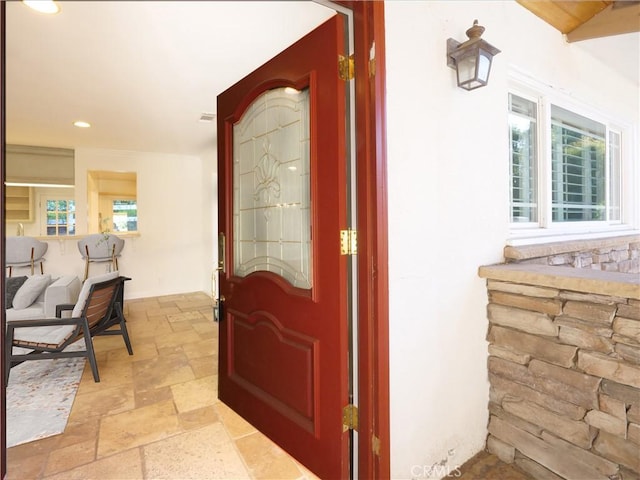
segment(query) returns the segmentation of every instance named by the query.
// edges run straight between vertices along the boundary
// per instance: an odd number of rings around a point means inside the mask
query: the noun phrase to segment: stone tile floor
[[[217,399],[217,324],[212,321],[211,299],[204,292],[127,301],[125,307],[135,355],[129,357],[120,336],[95,338],[101,382],[96,384],[87,365],[78,390],[65,433],[8,449],[8,480],[56,480],[223,479],[313,479],[317,478]],[[489,454],[481,453],[463,466],[461,479],[529,480],[527,476]]]
[[[135,355],[128,356],[121,337],[96,337],[95,342],[101,381],[95,384],[87,364],[76,396],[65,433],[8,449],[8,480],[44,479],[49,480],[94,479],[98,480],[153,479],[315,479],[313,475],[217,399],[217,324],[213,322],[211,299],[203,292],[126,301],[124,306]]]

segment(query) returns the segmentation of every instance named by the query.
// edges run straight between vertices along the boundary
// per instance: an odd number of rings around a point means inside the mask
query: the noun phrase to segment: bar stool
[[[6,253],[5,262],[6,266],[9,270],[9,278],[12,275],[13,267],[30,267],[31,275],[34,275],[34,267],[36,263],[40,263],[40,273],[43,274],[43,268],[44,256],[48,249],[48,243],[44,242],[32,237],[20,236],[6,238]]]
[[[77,242],[81,256],[85,261],[85,272],[84,279],[86,280],[89,275],[89,263],[109,263],[110,271],[118,271],[118,259],[124,246],[124,239],[109,233],[90,234]]]

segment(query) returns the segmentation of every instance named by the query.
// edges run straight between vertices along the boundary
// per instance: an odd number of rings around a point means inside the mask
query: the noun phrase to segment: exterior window
[[[510,184],[510,212],[513,229],[532,228],[555,228],[558,232],[583,227],[598,225],[605,227],[623,222],[623,188],[624,152],[622,146],[623,137],[622,130],[616,128],[605,119],[597,115],[579,114],[572,110],[549,101],[547,97],[509,93]]]
[[[512,222],[536,222],[538,218],[537,184],[537,105],[533,102],[511,94],[509,99],[510,105],[509,117],[511,156],[511,188]]]
[[[76,223],[75,200],[54,200],[46,199],[46,232],[47,236],[55,236],[74,235]]]
[[[551,111],[552,205],[552,218],[554,222],[593,221],[606,221],[606,156],[605,151],[606,126],[573,113],[552,104]]]
[[[621,221],[621,207],[622,199],[621,195],[622,189],[621,160],[621,132],[609,131],[609,169],[608,173],[609,185],[609,219],[612,221]]]

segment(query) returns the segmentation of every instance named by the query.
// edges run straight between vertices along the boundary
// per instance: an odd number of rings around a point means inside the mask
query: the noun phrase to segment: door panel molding
[[[250,391],[264,402],[301,427],[317,436],[317,426],[315,422],[319,400],[318,393],[314,387],[318,381],[317,348],[318,342],[314,339],[283,327],[279,321],[267,312],[253,312],[249,317],[229,310],[231,337],[234,352],[240,350],[250,354],[232,358],[229,365],[231,379]],[[290,388],[289,384],[271,382],[274,372],[286,371],[290,365],[288,380],[297,388]],[[275,358],[267,364],[259,365],[258,369],[250,368],[259,363],[262,358],[269,358],[269,352],[277,350],[284,352],[282,357]]]

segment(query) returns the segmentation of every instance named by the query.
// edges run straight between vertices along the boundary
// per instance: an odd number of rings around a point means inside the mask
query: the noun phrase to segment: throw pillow
[[[10,277],[6,278],[5,283],[5,293],[6,309],[12,308],[14,298],[19,288],[24,284],[28,277],[26,276],[21,276],[17,277]]]
[[[13,299],[13,308],[17,310],[26,308],[33,304],[43,291],[48,287],[51,282],[51,275],[35,275],[27,278],[23,285],[17,291]]]
[[[78,299],[71,314],[72,318],[76,318],[81,316],[83,310],[89,295],[89,292],[93,284],[102,282],[116,278],[120,275],[118,271],[108,273],[87,278],[84,282],[78,297]]]

